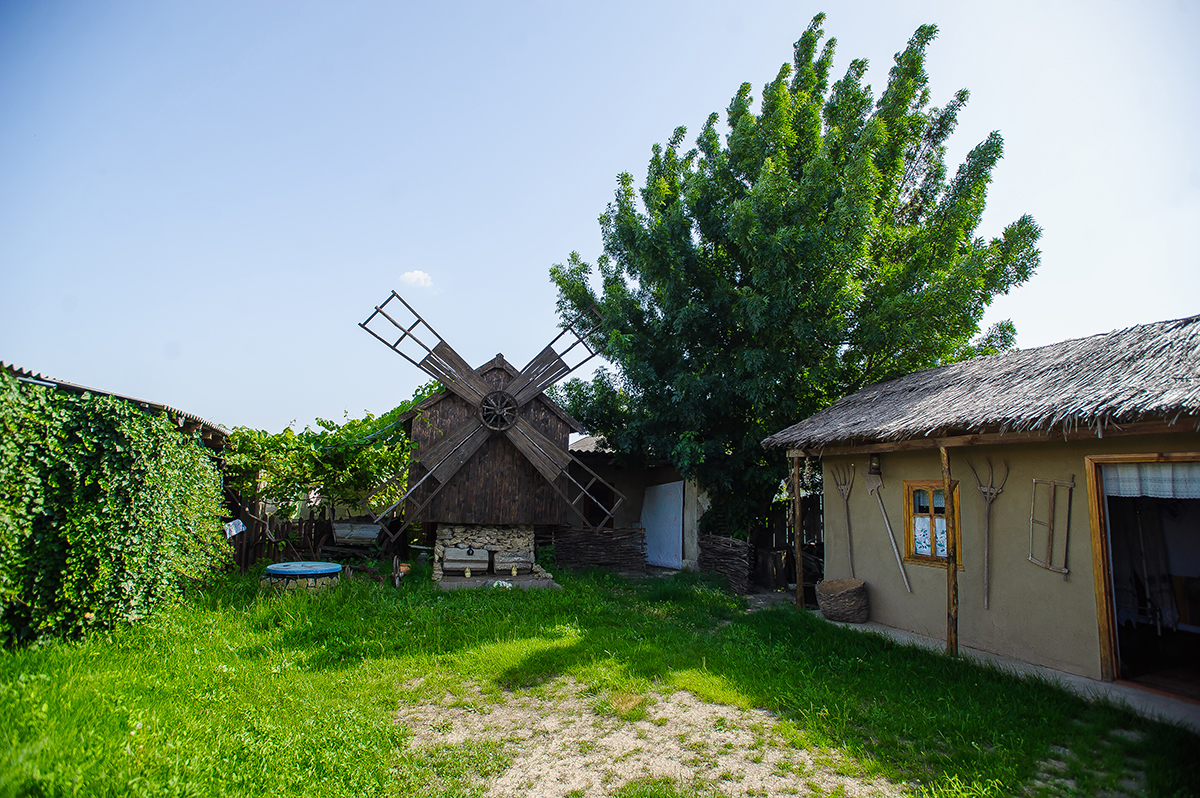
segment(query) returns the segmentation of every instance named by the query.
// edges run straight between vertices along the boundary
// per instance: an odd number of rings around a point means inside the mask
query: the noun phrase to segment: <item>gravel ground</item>
[[[597,798],[612,794],[631,780],[669,778],[690,791],[710,790],[729,796],[842,795],[849,796],[901,796],[900,785],[855,775],[856,768],[835,752],[811,750],[793,745],[781,733],[776,718],[768,712],[707,703],[689,693],[588,695],[581,684],[562,678],[533,692],[504,693],[500,700],[476,691],[473,697],[446,695],[441,702],[403,707],[396,721],[412,729],[414,747],[455,744],[482,737],[504,741],[513,757],[512,765],[489,784],[490,797],[529,796],[536,798]]]

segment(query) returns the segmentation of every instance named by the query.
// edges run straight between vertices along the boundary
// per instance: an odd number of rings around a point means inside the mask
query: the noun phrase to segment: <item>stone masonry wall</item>
[[[533,577],[537,579],[553,579],[551,575],[535,563],[533,525],[497,526],[438,524],[433,561],[433,581],[443,580],[443,562],[447,548],[472,548],[497,553],[495,559],[503,570],[508,564],[527,563],[531,566]],[[509,575],[509,570],[494,575],[501,578]]]

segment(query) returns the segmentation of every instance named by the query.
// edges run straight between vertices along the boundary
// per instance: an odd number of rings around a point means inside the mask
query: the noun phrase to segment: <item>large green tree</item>
[[[945,144],[969,95],[961,89],[942,107],[931,106],[924,56],[937,28],[923,25],[896,58],[885,89],[877,100],[863,80],[868,61],[853,60],[844,77],[829,86],[835,39],[823,44],[823,15],[818,15],[794,47],[794,61],[764,87],[757,112],[749,83],[741,85],[726,111],[728,131],[722,139],[714,112],[689,150],[682,151],[686,130],[678,127],[665,147],[656,144],[640,191],[628,173],[619,176],[615,199],[600,217],[605,252],[593,266],[574,254],[551,269],[564,319],[595,305],[603,312],[602,343],[616,373],[600,372],[591,383],[571,381],[556,394],[591,429],[623,453],[666,458],[708,490],[719,512],[709,515],[743,531],[769,500],[786,469],[781,453],[763,452],[760,440],[867,384],[963,357],[1012,347],[1015,330],[1004,321],[978,338],[980,319],[992,298],[1027,280],[1038,264],[1040,229],[1025,215],[989,240],[976,235],[994,168],[1002,155],[1002,138],[994,132],[973,149],[951,178],[945,164]]]

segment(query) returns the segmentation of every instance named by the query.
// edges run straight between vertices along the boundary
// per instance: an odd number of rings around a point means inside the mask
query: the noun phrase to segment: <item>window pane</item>
[[[913,512],[919,514],[929,514],[929,499],[928,492],[921,489],[913,491]]]
[[[946,519],[943,517],[935,517],[936,527],[936,545],[937,547],[936,556],[942,558],[947,557],[946,544]]]
[[[939,514],[945,514],[945,502],[944,491],[940,489],[933,491],[933,497],[934,513]]]
[[[925,556],[930,556],[932,552],[930,533],[930,518],[927,516],[919,517],[914,517],[914,554]]]

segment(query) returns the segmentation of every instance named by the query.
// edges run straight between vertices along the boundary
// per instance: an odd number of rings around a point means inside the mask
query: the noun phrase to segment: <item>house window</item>
[[[905,561],[923,565],[944,566],[946,554],[946,527],[945,498],[943,484],[940,480],[904,481],[905,501]],[[961,533],[958,482],[951,481],[953,500],[956,549],[956,562],[961,570]]]

